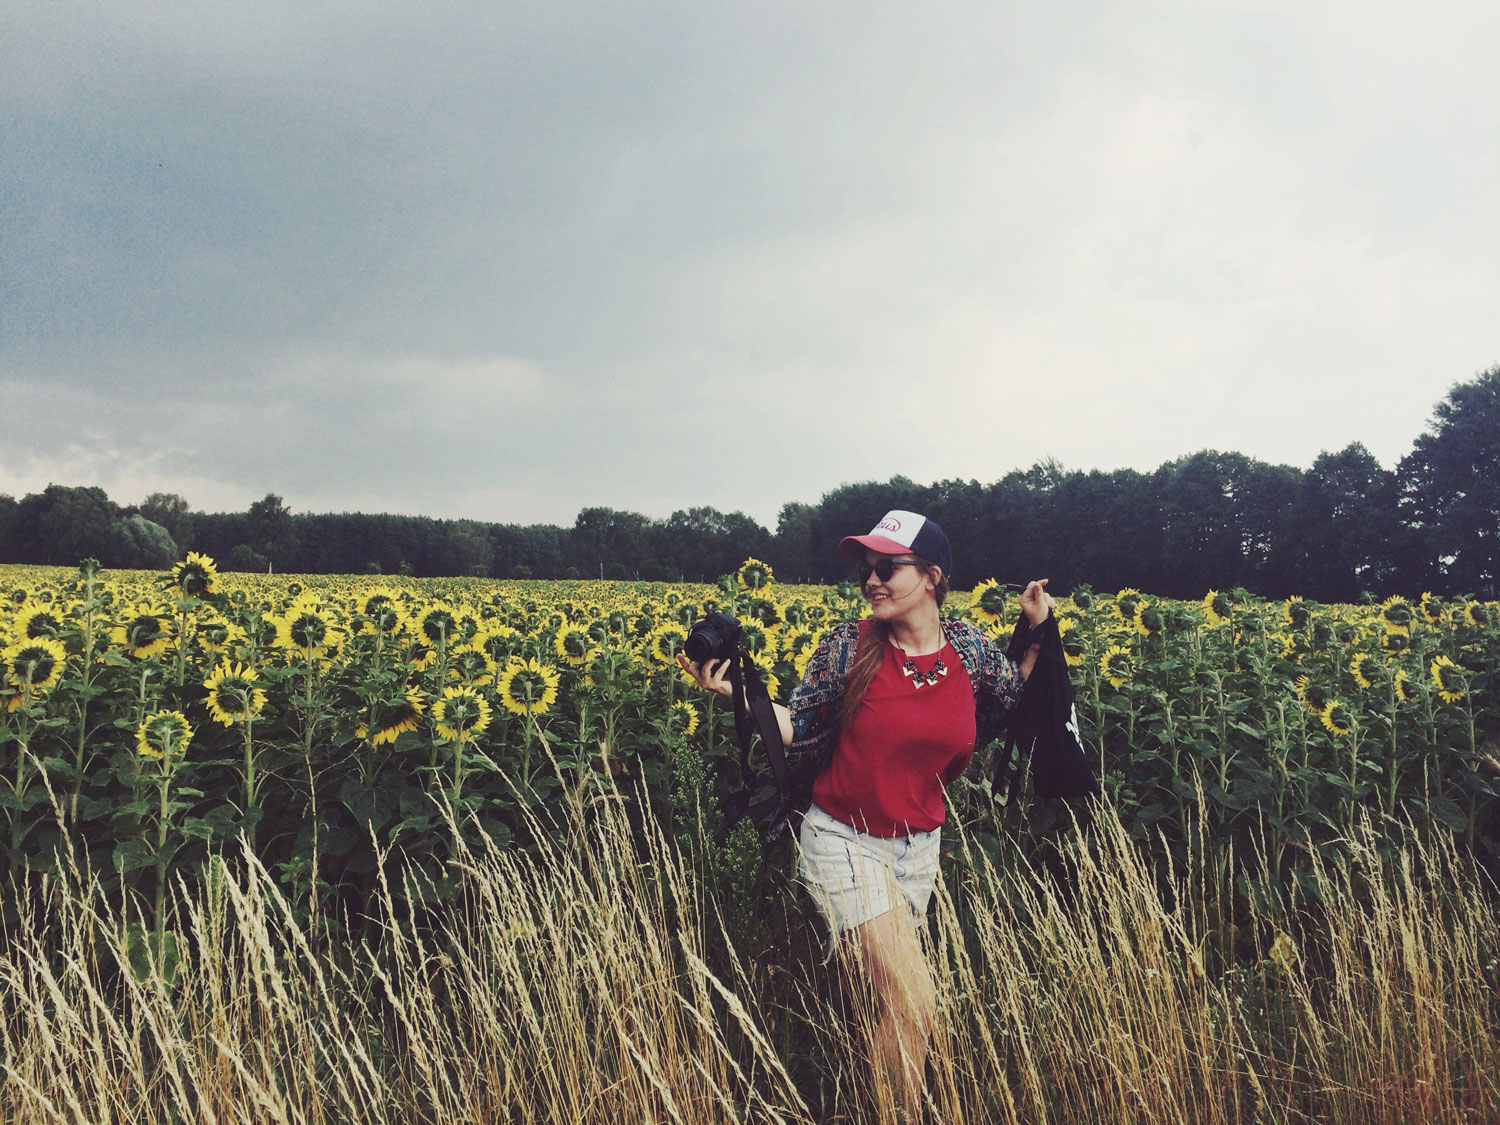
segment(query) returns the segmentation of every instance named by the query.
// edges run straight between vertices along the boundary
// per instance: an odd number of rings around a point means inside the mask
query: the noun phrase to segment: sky
[[[294,511],[364,511],[570,525],[581,507],[604,505],[662,517],[693,505],[746,512],[773,530],[780,507],[858,480],[996,479],[1050,457],[1070,469],[1142,469],[1209,448],[1302,467],[1357,440],[1393,469],[1450,388],[1500,363],[1500,67],[1500,6],[1489,1],[1081,0],[1066,3],[638,2],[627,0],[258,3],[10,1],[0,45],[0,491],[18,496],[53,483],[99,485],[122,505],[174,491],[199,510],[234,511],[273,491]]]

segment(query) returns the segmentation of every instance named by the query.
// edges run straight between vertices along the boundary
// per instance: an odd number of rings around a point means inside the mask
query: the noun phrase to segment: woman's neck
[[[890,639],[909,656],[927,655],[939,651],[945,642],[938,610],[935,605],[925,606],[921,613],[891,620],[887,623]]]

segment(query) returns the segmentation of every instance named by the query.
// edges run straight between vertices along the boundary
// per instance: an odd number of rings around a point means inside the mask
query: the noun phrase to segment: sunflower
[[[502,705],[511,713],[521,716],[545,714],[556,700],[560,675],[556,670],[539,662],[534,657],[524,661],[516,659],[506,666],[501,676],[498,689]]]
[[[415,689],[409,689],[402,695],[392,700],[370,702],[368,710],[368,718],[357,727],[356,736],[360,738],[369,737],[372,745],[394,744],[401,734],[419,728],[424,707],[422,695]]]
[[[482,647],[471,644],[465,644],[455,649],[450,658],[448,670],[448,679],[458,680],[472,687],[484,687],[494,682],[495,662]]]
[[[1410,603],[1399,595],[1391,595],[1381,606],[1379,615],[1385,629],[1391,632],[1409,633],[1413,615]]]
[[[747,558],[735,573],[735,579],[742,588],[753,591],[761,589],[771,584],[774,580],[772,569],[769,565],[755,558]]]
[[[652,659],[662,665],[674,665],[678,654],[683,652],[687,637],[687,630],[674,622],[668,622],[655,629],[650,636],[648,650]]]
[[[1366,672],[1366,665],[1371,663],[1372,657],[1370,653],[1360,651],[1350,661],[1350,672],[1361,688],[1369,689],[1375,686]],[[1378,667],[1378,661],[1372,665],[1372,667]]]
[[[755,620],[768,627],[774,627],[780,624],[784,619],[782,612],[775,602],[770,599],[762,597],[751,597],[745,616]]]
[[[1005,619],[1006,599],[1006,590],[995,579],[991,578],[975,586],[970,595],[970,612],[975,620],[985,625],[994,626],[1003,625]]]
[[[806,669],[818,647],[816,643],[809,645],[796,654],[793,659],[793,668],[799,679],[805,675]]]
[[[742,622],[740,647],[742,651],[756,657],[764,653],[777,651],[776,639],[777,634],[754,621],[747,620]]]
[[[449,607],[440,603],[431,606],[421,613],[417,621],[416,630],[420,641],[435,648],[452,643],[461,633],[457,617]]]
[[[1424,620],[1431,625],[1439,625],[1445,620],[1446,610],[1441,600],[1433,595],[1430,591],[1422,593],[1419,604],[1419,610]]]
[[[1166,627],[1166,617],[1160,608],[1155,604],[1143,606],[1137,614],[1135,628],[1139,634],[1150,637],[1160,635]]]
[[[206,702],[212,719],[226,726],[247,722],[259,715],[266,703],[266,696],[250,668],[242,664],[229,664],[220,668],[203,683],[208,692]]]
[[[311,660],[323,659],[331,656],[343,639],[342,635],[334,626],[327,613],[311,601],[294,603],[284,617],[275,618],[276,646]]]
[[[781,651],[784,658],[794,659],[805,651],[810,650],[815,644],[818,635],[810,628],[800,628],[783,634]]]
[[[400,632],[404,624],[404,614],[390,591],[378,590],[365,597],[359,605],[360,616],[379,635],[390,636]]]
[[[1462,608],[1462,614],[1465,623],[1471,626],[1481,628],[1487,627],[1491,621],[1487,605],[1477,600],[1473,600],[1466,603]]]
[[[1348,734],[1354,725],[1355,721],[1351,712],[1342,702],[1331,697],[1319,713],[1322,724],[1330,733],[1340,736]]]
[[[1133,675],[1133,663],[1129,649],[1118,645],[1111,645],[1101,658],[1099,664],[1099,672],[1116,688],[1120,687]]]
[[[230,623],[220,616],[213,614],[200,620],[195,637],[199,645],[206,653],[215,654],[226,651],[236,639],[244,637],[244,631],[238,626]]]
[[[781,680],[775,671],[776,662],[771,652],[751,656],[751,661],[765,686],[769,697],[773,700],[779,698]]]
[[[57,609],[47,605],[39,604],[21,610],[12,621],[11,631],[16,640],[61,639],[65,626],[64,615]]]
[[[699,725],[699,715],[693,704],[685,700],[678,700],[673,703],[669,716],[669,723],[674,729],[681,723],[681,732],[684,737],[689,737],[695,733]]]
[[[1139,613],[1146,603],[1145,596],[1133,588],[1126,588],[1117,592],[1113,605],[1114,611],[1121,621],[1133,628],[1135,627],[1135,620]]]
[[[470,742],[487,727],[491,718],[491,705],[476,689],[465,686],[448,687],[440,699],[433,704],[432,716],[438,732],[441,736],[452,741]]]
[[[434,665],[437,660],[437,649],[433,646],[427,644],[418,639],[413,639],[408,652],[406,662],[409,668],[418,671],[423,671]]]
[[[1077,667],[1082,665],[1085,657],[1084,644],[1081,636],[1070,636],[1077,628],[1077,619],[1066,615],[1057,617],[1057,624],[1062,641],[1064,654],[1066,662],[1069,666]]]
[[[552,650],[569,667],[582,667],[598,653],[598,642],[588,629],[579,624],[562,625],[552,639]]]
[[[185,559],[175,564],[170,577],[171,584],[175,585],[185,597],[198,598],[212,592],[218,575],[215,562],[211,557],[195,552],[188,552]]]
[[[1402,702],[1411,702],[1412,694],[1408,686],[1409,674],[1405,668],[1398,668],[1395,672],[1393,678],[1393,688],[1398,699]]]
[[[1384,652],[1391,653],[1397,653],[1405,651],[1410,647],[1409,631],[1404,629],[1388,629],[1381,634],[1381,647]]]
[[[1312,606],[1300,596],[1293,596],[1286,601],[1283,606],[1283,616],[1286,623],[1296,630],[1305,628],[1312,616]]]
[[[140,724],[137,731],[137,747],[139,756],[161,760],[165,771],[171,771],[175,760],[180,760],[193,736],[193,732],[186,718],[179,710],[159,710],[147,716]]]
[[[110,630],[110,637],[114,643],[125,650],[131,657],[144,660],[159,655],[167,649],[173,640],[172,618],[163,611],[148,605],[138,605],[124,617],[123,622]]]
[[[1205,615],[1209,624],[1215,626],[1228,623],[1231,619],[1233,603],[1229,594],[1210,589],[1205,596],[1202,603]]]
[[[6,710],[14,710],[48,691],[60,681],[66,662],[66,652],[62,643],[55,639],[43,637],[31,640],[19,639],[0,653],[0,658],[6,666],[4,680],[6,687],[17,692],[6,701]]]
[[[1430,664],[1430,674],[1444,702],[1455,703],[1463,699],[1466,693],[1465,677],[1462,670],[1446,655],[1437,655]]]
[[[1329,702],[1330,696],[1326,688],[1322,684],[1312,680],[1309,674],[1303,674],[1296,679],[1294,683],[1295,692],[1306,708],[1312,714],[1320,716]]]

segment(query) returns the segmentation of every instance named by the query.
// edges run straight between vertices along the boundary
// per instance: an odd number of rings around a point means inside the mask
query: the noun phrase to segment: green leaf
[[[146,931],[140,922],[129,922],[126,934],[126,950],[130,971],[137,983],[143,984],[153,979],[159,979],[170,989],[175,989],[179,979],[180,954],[176,935],[169,931]]]
[[[1468,817],[1462,808],[1454,801],[1444,795],[1436,795],[1428,801],[1428,813],[1456,833],[1463,832],[1468,829]]]
[[[139,839],[124,840],[116,846],[113,853],[113,863],[116,870],[122,874],[135,870],[151,866],[155,861],[154,849],[144,841]]]

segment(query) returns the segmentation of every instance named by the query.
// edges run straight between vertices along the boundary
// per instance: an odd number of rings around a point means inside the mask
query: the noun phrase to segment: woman
[[[774,840],[802,808],[798,871],[827,919],[834,944],[849,933],[868,969],[879,1009],[873,1032],[876,1059],[894,1081],[908,1110],[916,1106],[936,1004],[936,991],[920,947],[916,924],[926,911],[938,872],[940,829],[944,819],[943,786],[960,776],[977,746],[993,740],[1037,658],[1035,645],[1015,664],[996,643],[971,624],[940,614],[952,567],[950,542],[937,524],[915,513],[891,510],[868,535],[844,538],[840,554],[858,561],[857,572],[871,611],[866,619],[833,627],[816,650],[786,707],[776,707],[791,778],[766,837]],[[678,658],[700,687],[730,696],[729,661],[693,664]],[[1041,625],[1055,605],[1043,579],[1029,584],[1019,601],[1031,625]]]

